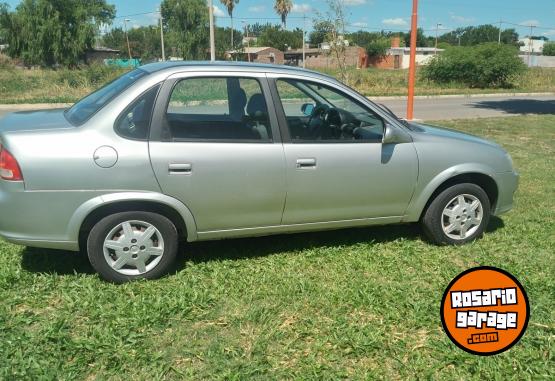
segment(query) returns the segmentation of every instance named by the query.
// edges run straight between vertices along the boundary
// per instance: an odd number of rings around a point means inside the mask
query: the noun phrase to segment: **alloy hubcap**
[[[483,213],[483,208],[479,199],[473,195],[467,194],[463,194],[455,197],[445,207],[442,214],[442,227],[445,234],[450,238],[456,240],[462,240],[471,236],[476,233],[482,223]]]
[[[112,269],[119,273],[126,275],[138,275],[143,274],[151,270],[158,265],[164,253],[164,242],[161,234],[156,227],[149,223],[141,221],[125,221],[112,229],[105,238],[103,248],[105,259]]]

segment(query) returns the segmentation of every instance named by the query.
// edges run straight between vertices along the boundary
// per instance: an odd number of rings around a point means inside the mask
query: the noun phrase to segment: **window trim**
[[[149,141],[150,132],[154,115],[154,111],[156,106],[158,96],[159,96],[163,81],[156,84],[150,87],[132,100],[120,113],[117,117],[113,125],[113,129],[116,134],[120,137],[127,140],[136,141]],[[128,111],[130,107],[142,97],[155,88],[158,87],[153,103],[147,128],[147,133],[144,139],[128,137],[120,133],[117,127],[119,123],[124,116]]]
[[[272,94],[274,98],[274,103],[277,103],[276,110],[284,143],[299,144],[370,144],[383,143],[383,134],[381,139],[347,140],[334,139],[332,140],[304,140],[291,138],[287,119],[281,98],[278,90],[277,83],[280,79],[285,81],[290,80],[309,83],[318,86],[322,86],[333,89],[341,94],[364,109],[370,111],[383,122],[385,134],[385,127],[388,122],[384,117],[342,89],[329,83],[318,82],[317,79],[302,77],[304,78],[284,76],[275,76],[271,78],[268,78]]]
[[[238,72],[205,71],[201,72],[189,72],[177,73],[169,77],[164,83],[158,94],[153,114],[152,123],[149,140],[170,143],[224,143],[229,144],[233,143],[244,144],[274,144],[282,142],[281,130],[278,123],[273,99],[270,94],[270,88],[265,73],[256,73],[257,75],[247,72]],[[272,139],[223,139],[173,138],[169,139],[164,136],[163,126],[166,112],[175,86],[181,81],[191,79],[214,78],[232,78],[256,80],[259,84],[267,105],[268,113],[268,117],[272,134]]]

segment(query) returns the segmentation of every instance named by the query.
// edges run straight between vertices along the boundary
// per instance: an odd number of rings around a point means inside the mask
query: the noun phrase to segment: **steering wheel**
[[[325,104],[321,104],[315,107],[309,119],[307,126],[311,137],[316,138],[324,138],[328,137],[327,135],[332,138],[339,138],[341,134],[342,119],[339,110]]]
[[[312,122],[316,117],[321,118],[327,109],[329,109],[329,106],[325,104],[318,104],[313,110],[309,118],[307,125],[309,127],[311,126]]]

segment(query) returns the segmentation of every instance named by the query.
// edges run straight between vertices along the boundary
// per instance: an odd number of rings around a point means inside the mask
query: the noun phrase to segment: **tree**
[[[294,49],[302,47],[302,35],[303,31],[298,28],[292,31],[284,30],[279,26],[275,25],[264,29],[258,38],[257,45],[262,46],[267,46],[275,48],[280,50],[284,50],[289,47]]]
[[[325,37],[330,46],[329,53],[336,61],[339,71],[340,80],[348,84],[349,80],[347,67],[346,48],[345,38],[346,34],[345,30],[346,20],[344,0],[327,0],[329,11],[324,15],[318,15],[319,19],[316,20],[316,23],[324,23],[329,26],[329,30]]]
[[[215,27],[215,39],[216,57],[219,61],[225,59],[225,54],[229,49],[229,42],[228,37],[230,33],[230,28]],[[243,34],[239,31],[235,30],[233,34],[234,38],[233,46],[237,46],[241,45],[242,37],[243,39]]]
[[[165,35],[169,46],[175,49],[177,55],[185,59],[190,60],[205,59],[207,55],[209,43],[209,18],[206,4],[204,0],[163,0],[161,7],[161,11],[164,22]]]
[[[286,27],[286,19],[291,10],[293,6],[292,1],[290,0],[276,0],[274,7],[274,9],[279,16],[280,14],[283,29],[287,28]]]
[[[424,35],[424,31],[422,28],[418,28],[417,31],[417,47],[426,47],[430,46],[430,39],[428,38]],[[403,34],[403,40],[405,41],[405,45],[406,47],[410,47],[411,37],[411,32],[409,32]]]
[[[487,43],[469,47],[454,47],[445,51],[442,55],[437,56],[422,70],[425,78],[439,83],[460,82],[472,87],[486,88],[491,87],[511,87],[514,78],[526,69],[524,64],[518,56],[518,49],[509,45],[494,43]]]
[[[378,58],[385,56],[391,44],[390,40],[393,35],[383,32],[378,32],[358,31],[348,35],[347,38],[350,42],[362,47],[366,50],[369,57]]]
[[[233,49],[235,45],[234,44],[234,36],[233,15],[233,11],[235,7],[235,5],[239,3],[239,0],[220,0],[220,1],[226,8],[231,19],[231,26],[230,30],[231,36],[231,44],[230,48]]]
[[[161,57],[161,49],[160,32],[159,27],[153,26],[142,26],[142,27],[130,29],[128,32],[129,42],[132,57],[139,57],[143,62],[152,60]],[[120,28],[113,29],[102,38],[102,44],[107,47],[120,50],[121,52],[127,51],[127,44],[124,30]]]
[[[325,42],[326,37],[333,27],[333,24],[328,20],[322,20],[314,23],[313,27],[313,31],[309,35],[309,39],[311,44],[316,46],[324,42]]]
[[[7,52],[11,57],[22,59],[26,64],[51,66],[57,64],[68,66],[76,66],[83,58],[86,51],[94,46],[95,40],[99,25],[111,23],[115,15],[115,6],[107,4],[105,0],[74,1],[70,0],[23,0],[16,8],[14,12],[9,12],[6,6],[2,6],[0,19],[1,27],[5,32],[5,40],[8,45]]]
[[[7,36],[8,32],[5,28],[6,21],[2,21],[8,17],[8,12],[9,8],[7,4],[5,3],[0,3],[0,44],[5,44],[7,41]]]
[[[249,32],[249,36],[253,36],[258,37],[262,34],[265,29],[269,28],[273,28],[274,26],[273,24],[269,23],[262,24],[257,22],[248,26]]]
[[[448,33],[443,34],[439,38],[439,42],[446,42],[452,45],[456,45],[467,46],[490,42],[498,42],[500,29],[493,25],[489,25],[471,26],[457,29]],[[518,45],[518,33],[513,29],[506,29],[501,31],[501,43],[505,44]]]
[[[544,44],[543,51],[543,55],[546,56],[555,56],[555,42],[548,42]]]

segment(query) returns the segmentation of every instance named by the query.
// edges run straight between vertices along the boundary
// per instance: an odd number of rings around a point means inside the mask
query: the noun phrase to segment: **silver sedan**
[[[70,109],[12,113],[0,120],[0,235],[9,241],[28,246],[86,251],[92,265],[106,281],[123,282],[138,278],[157,278],[167,272],[175,261],[179,240],[195,241],[420,221],[429,240],[437,244],[464,244],[482,235],[491,215],[498,215],[511,209],[518,179],[509,155],[496,143],[459,132],[400,120],[383,106],[377,105],[335,79],[319,73],[281,66],[229,63],[170,62],[146,65],[126,74],[76,103]]]

